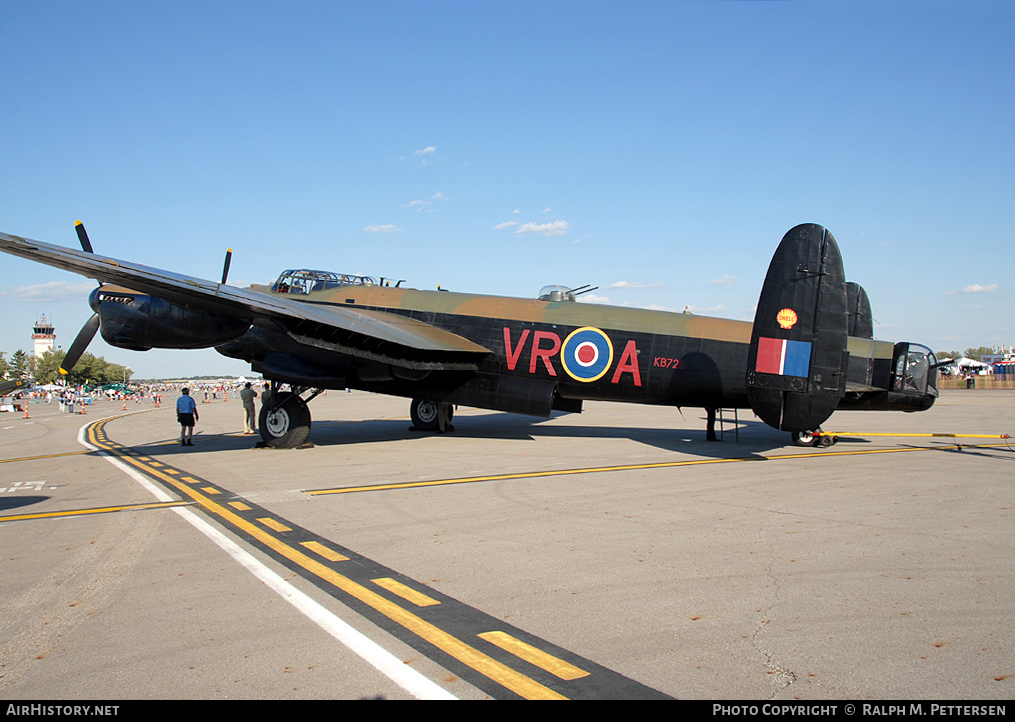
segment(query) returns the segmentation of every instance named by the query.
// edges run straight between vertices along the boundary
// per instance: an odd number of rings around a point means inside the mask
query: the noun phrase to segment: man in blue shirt
[[[189,388],[185,387],[182,390],[182,395],[177,401],[177,410],[178,420],[181,425],[181,445],[185,445],[192,446],[192,436],[195,423],[199,418],[196,402],[189,394]]]

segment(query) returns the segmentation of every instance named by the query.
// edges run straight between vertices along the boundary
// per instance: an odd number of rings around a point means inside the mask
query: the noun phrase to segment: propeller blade
[[[88,253],[93,253],[92,247],[82,222],[78,219],[75,223],[75,229],[80,243],[84,251]]]
[[[231,249],[227,249],[223,268],[221,284],[225,286],[230,266],[232,253]]]
[[[66,354],[62,362],[59,370],[62,375],[67,375],[74,367],[90,343],[99,327],[100,321],[98,314],[94,314],[85,324],[80,331]]]

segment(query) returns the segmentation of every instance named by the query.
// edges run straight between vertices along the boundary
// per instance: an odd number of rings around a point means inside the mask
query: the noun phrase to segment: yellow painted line
[[[246,511],[252,508],[245,503],[237,501],[233,502],[229,502],[229,506],[231,506],[236,509],[242,511]]]
[[[207,487],[202,487],[202,491],[210,495],[217,495],[222,493],[213,487],[209,486],[205,486]]]
[[[205,496],[192,487],[181,484],[176,479],[157,470],[148,469],[148,473],[175,488],[198,503],[207,511],[246,533],[277,553],[384,615],[393,621],[476,671],[526,699],[567,699],[564,696],[492,658],[450,634],[358,583],[342,575],[273,536],[260,527],[246,520]],[[122,454],[125,462],[141,467],[135,460]]]
[[[94,453],[92,450],[85,450],[84,451],[80,451],[25,457],[21,457],[6,459],[0,459],[0,463],[10,463],[37,460],[41,460]]]
[[[379,586],[420,607],[434,606],[440,604],[440,602],[397,581],[390,578],[379,578],[371,581]]]
[[[188,505],[192,502],[180,501],[160,502],[145,504],[113,506],[54,512],[44,512],[4,516],[0,516],[0,522],[15,521],[34,519],[57,518],[136,510],[166,508]]]
[[[562,476],[580,474],[623,471],[663,468],[704,464],[740,462],[749,461],[765,461],[768,457],[747,457],[749,458],[708,459],[674,462],[665,462],[558,470],[548,470],[437,480],[409,482],[331,489],[312,490],[304,492],[309,495],[320,495],[439,486],[444,485],[531,478]]]
[[[590,673],[545,652],[514,637],[502,631],[493,631],[479,634],[479,637],[560,678],[568,681],[588,676]]]
[[[320,543],[315,541],[308,541],[299,543],[304,547],[316,553],[326,559],[333,562],[348,561],[348,557],[339,553]]]
[[[187,482],[193,484],[198,484],[202,483],[201,481],[190,476],[183,476],[182,479]]]
[[[287,532],[292,531],[292,529],[278,521],[272,518],[264,517],[256,520],[274,531],[281,532]]]
[[[845,451],[822,451],[792,454],[716,459],[699,459],[691,460],[557,470],[547,470],[436,480],[408,482],[328,489],[309,490],[304,492],[309,495],[323,495],[431,487],[447,485],[532,478],[564,476],[569,475],[656,469],[715,464],[769,461],[837,456],[847,456],[928,451],[955,451],[955,445],[930,447],[908,447],[892,449],[876,449]],[[965,445],[966,449],[1003,447],[1011,448],[1009,443]]]

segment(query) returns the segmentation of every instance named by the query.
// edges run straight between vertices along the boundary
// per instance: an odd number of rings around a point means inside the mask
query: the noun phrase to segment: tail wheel
[[[311,424],[311,415],[307,404],[298,395],[285,392],[277,405],[267,404],[262,406],[259,416],[260,433],[265,444],[274,448],[297,448],[305,442],[309,435]]]
[[[792,439],[794,445],[802,447],[814,447],[818,443],[819,435],[812,431],[802,431],[800,432],[792,432]]]
[[[440,416],[443,405],[446,409],[445,425],[449,425],[453,415],[453,407],[449,404],[445,404],[425,399],[413,399],[410,408],[410,414],[414,427],[419,430],[428,431],[440,431]]]

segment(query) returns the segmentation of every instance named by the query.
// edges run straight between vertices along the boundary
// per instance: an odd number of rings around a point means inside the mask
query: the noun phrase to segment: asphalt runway
[[[312,448],[282,451],[252,448],[258,437],[242,435],[243,410],[236,400],[201,405],[194,447],[180,447],[173,409],[99,402],[82,415],[60,414],[56,405],[32,404],[30,415],[0,414],[0,696],[6,699],[146,699],[565,698],[824,699],[1010,699],[1015,697],[1015,466],[1015,444],[999,439],[876,435],[910,433],[1015,435],[1015,391],[949,391],[926,413],[837,412],[825,430],[858,433],[827,449],[800,449],[746,412],[720,443],[705,443],[703,410],[588,403],[585,412],[546,420],[460,408],[451,434],[411,432],[407,399],[332,392],[313,401]]]

